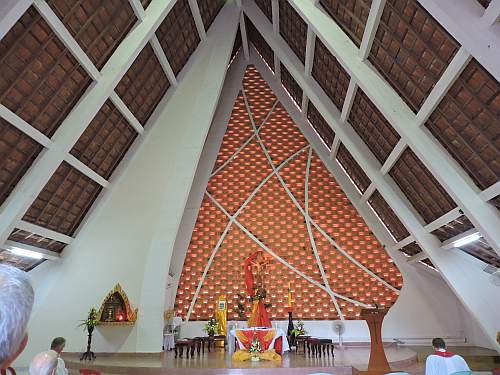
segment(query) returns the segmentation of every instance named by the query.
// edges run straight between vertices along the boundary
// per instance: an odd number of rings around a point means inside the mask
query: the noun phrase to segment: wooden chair
[[[216,342],[223,342],[224,349],[225,349],[226,341],[226,336],[224,335],[217,335],[210,337],[209,335],[208,342],[208,350],[210,353],[210,347],[213,346],[215,351],[216,346]]]

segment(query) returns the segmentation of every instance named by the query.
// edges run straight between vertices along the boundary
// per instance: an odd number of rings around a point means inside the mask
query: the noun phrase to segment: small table
[[[165,333],[164,335],[163,346],[165,351],[174,349],[175,345],[174,334],[172,333]]]

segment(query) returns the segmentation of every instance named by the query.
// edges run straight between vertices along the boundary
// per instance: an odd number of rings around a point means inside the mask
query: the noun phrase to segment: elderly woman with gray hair
[[[10,266],[0,265],[0,373],[6,373],[6,370],[10,365],[24,349],[26,345],[28,337],[26,331],[27,324],[31,313],[34,297],[34,292],[26,273]]]

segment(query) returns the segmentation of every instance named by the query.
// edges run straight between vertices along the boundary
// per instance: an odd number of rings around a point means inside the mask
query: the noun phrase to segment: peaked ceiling
[[[425,247],[402,222],[402,215],[377,187],[372,169],[395,189],[426,231],[435,235],[445,249],[467,234],[480,231],[481,239],[460,249],[491,265],[500,266],[500,239],[493,229],[500,218],[500,85],[494,74],[484,67],[468,49],[435,16],[436,8],[426,9],[423,5],[433,1],[395,0],[376,2],[369,0],[320,0],[318,4],[293,0],[245,0],[243,6],[242,33],[238,32],[232,57],[249,40],[275,74],[331,152],[332,157],[345,170],[365,201],[373,208],[395,240],[394,247],[416,260],[426,259]],[[150,34],[149,41],[119,78],[114,88],[88,121],[76,128],[71,117],[119,59],[118,47],[131,42],[125,37],[146,21],[151,1],[36,0],[17,20],[0,41],[0,219],[14,207],[21,207],[14,220],[0,220],[0,261],[29,270],[41,262],[12,254],[8,250],[17,245],[27,248],[48,250],[51,256],[57,256],[72,239],[100,193],[112,184],[113,173],[132,144],[139,140],[159,102],[176,82],[182,69],[209,29],[224,4],[224,0],[166,1],[164,7],[169,13]],[[23,186],[34,181],[34,172],[67,138],[71,140],[63,145],[69,150],[47,172],[34,197],[23,196]],[[491,30],[498,28],[498,16],[487,0],[470,3],[470,19],[490,20]],[[335,132],[334,122],[345,124],[349,141]],[[311,98],[312,93],[324,99]],[[327,117],[324,102],[329,106]]]

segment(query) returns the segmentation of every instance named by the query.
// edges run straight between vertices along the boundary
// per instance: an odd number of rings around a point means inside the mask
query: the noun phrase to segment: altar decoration
[[[233,354],[232,359],[235,361],[245,361],[249,360],[256,361],[260,360],[281,361],[281,355],[277,353],[278,342],[279,340],[279,351],[281,352],[283,340],[283,330],[260,328],[248,328],[246,329],[237,329],[231,331],[231,335],[237,338],[239,349]],[[288,350],[288,346],[287,344],[286,350]]]
[[[218,325],[218,334],[226,336],[227,334],[227,304],[225,295],[220,295],[216,303],[216,318]]]
[[[108,294],[105,298],[97,314],[97,317],[100,325],[114,325],[118,326],[127,325],[134,325],[137,319],[138,309],[132,309],[127,296],[119,283]]]
[[[250,327],[271,327],[271,323],[264,303],[267,293],[264,287],[264,275],[266,267],[270,262],[270,258],[266,257],[263,251],[257,251],[248,257],[244,262],[245,286],[246,284],[247,293],[252,302],[252,310],[247,325]],[[255,276],[254,278],[253,269],[255,269]]]
[[[210,318],[205,325],[206,326],[202,329],[207,333],[208,336],[213,336],[219,332],[219,326],[217,320],[214,318]]]

